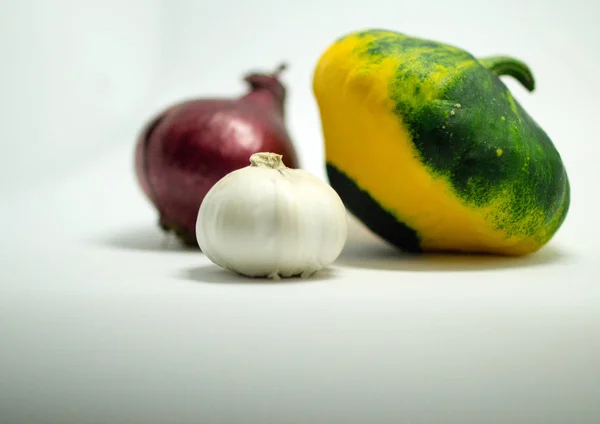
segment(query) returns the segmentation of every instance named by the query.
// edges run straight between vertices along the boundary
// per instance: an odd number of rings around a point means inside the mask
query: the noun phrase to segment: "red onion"
[[[286,65],[281,65],[274,74],[250,73],[244,79],[249,85],[249,92],[238,99],[214,98],[188,100],[171,106],[150,121],[143,130],[137,142],[135,157],[136,174],[142,189],[159,213],[159,225],[166,231],[173,231],[186,245],[197,246],[195,226],[199,208],[206,194],[215,183],[231,171],[247,166],[251,155],[258,152],[269,152],[282,154],[285,165],[291,168],[299,168],[297,155],[284,123],[284,107],[286,90],[279,80],[279,75]]]

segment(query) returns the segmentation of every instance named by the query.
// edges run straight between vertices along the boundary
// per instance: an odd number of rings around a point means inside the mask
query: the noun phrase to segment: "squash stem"
[[[511,76],[521,83],[528,91],[532,92],[535,88],[535,80],[532,72],[528,66],[521,61],[511,57],[503,56],[491,56],[493,57],[480,58],[479,61],[482,65],[499,76],[506,75]]]

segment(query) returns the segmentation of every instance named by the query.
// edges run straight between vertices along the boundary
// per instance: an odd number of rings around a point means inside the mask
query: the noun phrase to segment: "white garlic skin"
[[[267,277],[275,279],[300,275],[305,278],[332,263],[341,253],[347,238],[347,217],[344,205],[337,193],[326,183],[304,170],[287,168],[281,161],[281,155],[270,153],[256,153],[250,158],[252,165],[229,173],[215,184],[204,198],[199,211],[196,227],[196,235],[200,248],[211,261],[224,268],[249,277]]]

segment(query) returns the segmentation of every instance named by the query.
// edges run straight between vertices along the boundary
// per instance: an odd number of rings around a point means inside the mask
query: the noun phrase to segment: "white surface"
[[[0,251],[0,423],[491,423],[597,423],[600,419],[600,272],[598,263],[599,231],[597,114],[599,54],[596,21],[598,2],[522,3],[514,1],[501,3],[467,2],[365,2],[254,2],[205,7],[199,2],[117,4],[113,2],[58,2],[2,3],[2,46],[9,58],[0,70],[2,88],[0,142],[3,148],[0,217],[4,225]],[[132,173],[133,140],[143,120],[165,104],[196,93],[232,94],[244,89],[238,77],[249,68],[274,66],[283,56],[290,61],[288,121],[306,168],[324,177],[318,115],[310,90],[310,74],[320,50],[341,33],[372,25],[451,42],[480,55],[506,53],[526,59],[537,75],[538,91],[530,95],[507,79],[519,100],[552,137],[567,164],[573,190],[572,210],[556,238],[538,254],[520,259],[449,257],[403,258],[353,222],[349,241],[337,264],[314,280],[264,284],[234,277],[209,263],[201,254],[179,249],[174,240],[165,240],[155,227],[156,216],[141,194]],[[92,77],[97,72],[116,85],[112,92]]]

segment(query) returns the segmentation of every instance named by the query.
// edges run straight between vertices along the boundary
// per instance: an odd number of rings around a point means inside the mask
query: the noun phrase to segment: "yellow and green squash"
[[[560,155],[549,137],[515,99],[499,76],[513,76],[531,91],[535,88],[533,74],[523,62],[507,56],[477,59],[464,50],[445,44],[384,30],[367,30],[346,35],[333,43],[320,57],[313,76],[313,89],[320,113],[324,138],[328,179],[350,211],[375,233],[389,242],[408,252],[451,251],[522,255],[534,252],[547,243],[561,226],[569,209],[570,193],[568,177]]]

